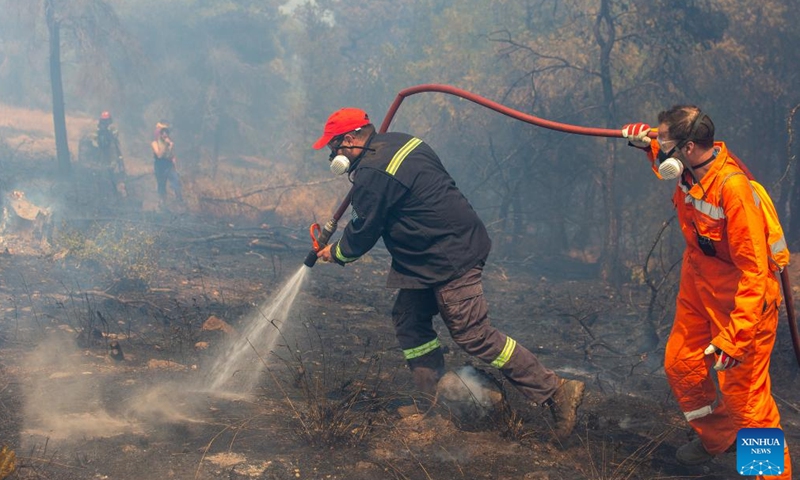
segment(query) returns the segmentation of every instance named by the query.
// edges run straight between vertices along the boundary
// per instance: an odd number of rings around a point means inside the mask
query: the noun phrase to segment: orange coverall
[[[730,156],[724,143],[716,142],[717,158],[700,182],[688,187],[680,180],[672,198],[687,246],[683,256],[680,285],[674,322],[665,350],[665,371],[674,395],[687,420],[699,436],[706,450],[712,454],[719,454],[735,443],[738,430],[742,428],[780,428],[780,415],[771,393],[770,358],[776,336],[778,309],[781,299],[779,280],[770,268],[766,229],[761,210],[748,179]],[[715,356],[703,354],[710,343],[742,363],[718,374],[720,398],[711,376]],[[784,475],[769,478],[791,479],[791,463],[787,444],[784,450]],[[716,252],[714,256],[704,254],[697,235],[711,239]],[[648,155],[657,173],[658,143],[653,140]]]

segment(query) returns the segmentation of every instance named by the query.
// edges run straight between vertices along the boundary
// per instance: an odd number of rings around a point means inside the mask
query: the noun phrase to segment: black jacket
[[[375,135],[351,175],[353,179],[352,208],[353,218],[347,225],[340,240],[332,246],[333,257],[340,264],[352,262],[369,251],[381,236],[392,258],[392,267],[388,280],[388,287],[423,288],[446,282],[459,277],[475,266],[485,261],[491,248],[491,243],[484,225],[465,197],[461,193],[433,150],[419,139],[406,134],[393,132]]]

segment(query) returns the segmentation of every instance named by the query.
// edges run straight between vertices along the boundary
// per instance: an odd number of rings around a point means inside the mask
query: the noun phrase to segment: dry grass
[[[669,436],[674,433],[675,427],[667,426],[663,430],[655,432],[649,440],[641,444],[631,453],[624,453],[619,450],[619,446],[613,446],[603,441],[598,444],[590,442],[588,437],[580,439],[584,444],[589,460],[588,471],[588,478],[595,480],[628,480],[640,477],[640,469],[647,466],[657,451]]]
[[[343,185],[340,179],[329,179],[306,181],[297,180],[300,175],[295,168],[270,162],[266,159],[250,159],[249,167],[243,168],[234,161],[220,165],[215,176],[207,176],[184,170],[181,174],[186,181],[186,190],[191,192],[191,196],[197,199],[197,208],[217,218],[236,218],[260,221],[266,216],[276,217],[285,223],[295,223],[299,220],[323,222],[327,220],[346,194],[349,185]]]
[[[380,394],[383,375],[380,356],[364,353],[351,361],[345,360],[333,363],[326,352],[325,343],[315,328],[306,325],[307,337],[313,341],[310,349],[287,346],[288,356],[282,360],[294,377],[291,389],[270,370],[273,379],[279,386],[287,401],[291,405],[299,425],[296,434],[309,445],[334,447],[338,445],[355,446],[365,443],[374,435],[377,427],[386,423],[387,407],[399,399],[394,396]],[[317,351],[322,355],[318,361],[303,357],[302,351]],[[301,401],[296,404],[291,400],[290,390],[300,393]]]
[[[55,145],[52,112],[11,106],[0,103],[0,139],[14,149],[19,149],[20,153],[34,157],[51,156],[55,155]],[[79,140],[85,133],[94,129],[96,121],[93,117],[76,115],[66,117],[69,149],[73,154],[77,154]]]

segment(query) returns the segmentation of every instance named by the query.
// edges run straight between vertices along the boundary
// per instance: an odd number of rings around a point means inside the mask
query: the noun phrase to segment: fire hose
[[[557,122],[548,120],[518,111],[470,92],[449,85],[437,84],[423,84],[407,88],[399,92],[390,107],[378,131],[382,134],[386,132],[403,100],[412,95],[425,92],[436,92],[454,95],[515,119],[541,127],[562,132],[588,136],[611,137],[623,137],[622,129],[609,129],[586,127]],[[326,246],[337,227],[339,220],[350,204],[352,193],[352,188],[326,224],[323,229],[316,223],[311,225],[310,231],[313,243],[313,247],[305,259],[304,264],[309,267],[313,267],[317,259],[317,252]],[[800,365],[800,334],[798,330],[788,269],[784,268],[780,275],[789,328],[793,346],[798,365]],[[754,178],[744,163],[734,156],[735,161],[749,179]],[[652,139],[657,136],[657,132],[651,131],[649,135]]]

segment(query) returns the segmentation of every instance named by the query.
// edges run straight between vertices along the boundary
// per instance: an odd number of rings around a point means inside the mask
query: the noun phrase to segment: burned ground
[[[321,264],[306,272],[276,342],[269,351],[254,350],[248,367],[259,371],[257,386],[237,395],[202,388],[211,366],[227,352],[222,347],[279,295],[288,279],[299,273],[309,246],[303,229],[209,219],[195,204],[172,213],[129,205],[103,205],[90,220],[63,214],[55,217],[50,238],[24,229],[6,229],[0,251],[2,319],[0,323],[0,442],[16,452],[16,470],[9,479],[163,478],[188,479],[445,479],[572,479],[737,478],[734,455],[725,455],[706,467],[684,468],[674,462],[674,450],[691,436],[667,388],[660,362],[669,320],[648,320],[650,292],[641,284],[612,289],[565,263],[543,259],[515,262],[492,256],[484,275],[492,322],[538,354],[544,363],[562,375],[586,381],[587,394],[574,435],[562,445],[552,441],[550,417],[540,408],[527,404],[511,386],[458,350],[438,322],[450,370],[470,363],[496,381],[507,394],[500,409],[462,412],[451,406],[427,410],[425,400],[415,396],[389,318],[394,292],[384,288],[389,257],[379,249],[347,268]],[[774,389],[790,446],[800,444],[800,389],[788,332],[783,318],[772,367]],[[29,199],[45,190],[61,198],[83,198],[48,177],[30,182]],[[212,315],[235,330],[202,329]],[[111,342],[118,342],[124,359],[109,356]]]

